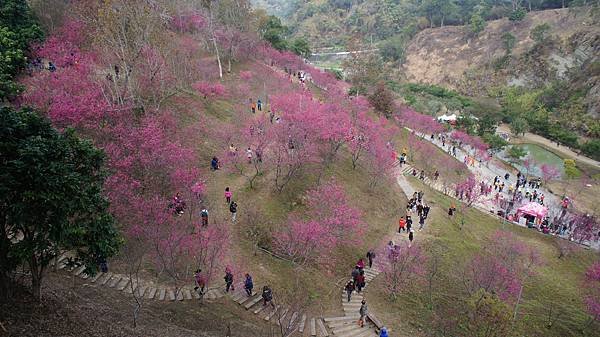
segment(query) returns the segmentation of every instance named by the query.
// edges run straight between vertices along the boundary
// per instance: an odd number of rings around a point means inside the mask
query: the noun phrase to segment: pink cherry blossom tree
[[[595,262],[586,270],[583,286],[585,290],[584,300],[586,305],[587,310],[590,316],[590,324],[595,321],[600,321],[600,262]]]
[[[426,264],[427,258],[418,245],[413,245],[410,247],[405,243],[386,248],[384,258],[387,263],[383,270],[383,274],[385,281],[385,292],[394,300],[401,294],[405,292],[409,289],[407,285],[420,280],[426,271]]]
[[[542,164],[540,168],[542,176],[543,181],[545,185],[549,182],[556,179],[559,179],[561,176],[560,170],[555,166],[548,164]]]

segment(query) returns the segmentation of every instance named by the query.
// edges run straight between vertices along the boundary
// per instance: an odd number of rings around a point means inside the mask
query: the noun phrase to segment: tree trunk
[[[523,285],[521,285],[518,296],[517,301],[515,305],[515,307],[513,317],[513,322],[516,321],[517,313],[518,315],[518,309],[522,294],[523,289]]]
[[[216,41],[216,39],[213,35],[212,41],[213,39],[213,45],[216,52],[217,61],[219,70],[219,78],[223,78],[223,73],[222,64],[220,58],[220,56]]]

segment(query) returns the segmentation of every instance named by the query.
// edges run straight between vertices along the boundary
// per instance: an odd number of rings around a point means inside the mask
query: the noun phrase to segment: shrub
[[[524,19],[527,13],[525,9],[521,7],[518,8],[510,13],[508,17],[510,21],[520,21]]]

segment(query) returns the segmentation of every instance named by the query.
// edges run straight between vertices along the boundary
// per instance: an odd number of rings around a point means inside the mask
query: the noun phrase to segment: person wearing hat
[[[388,337],[387,328],[385,327],[384,326],[381,330],[379,337]]]

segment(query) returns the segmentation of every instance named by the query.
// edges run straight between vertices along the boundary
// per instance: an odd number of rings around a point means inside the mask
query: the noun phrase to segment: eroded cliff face
[[[585,100],[588,105],[588,112],[596,116],[600,115],[600,38],[600,13],[587,8],[574,8],[531,12],[522,22],[514,22],[504,19],[488,22],[485,30],[477,36],[470,34],[467,27],[452,26],[425,30],[416,35],[409,44],[406,51],[406,61],[400,69],[408,81],[442,85],[452,88],[468,95],[487,95],[491,89],[507,85],[514,85],[528,87],[537,87],[544,83],[557,79],[567,80],[587,91]],[[547,34],[551,37],[544,44],[537,44],[529,35],[533,28],[546,22],[551,27]],[[505,53],[505,49],[502,37],[507,31],[516,37],[516,41],[511,57],[500,63]]]

